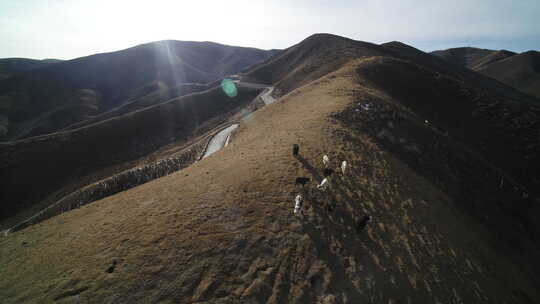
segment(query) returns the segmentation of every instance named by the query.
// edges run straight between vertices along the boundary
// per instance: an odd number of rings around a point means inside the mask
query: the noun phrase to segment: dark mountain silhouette
[[[266,51],[250,48],[228,46],[210,42],[161,41],[141,45],[121,51],[94,55],[75,59],[16,75],[0,82],[0,110],[2,133],[0,139],[11,140],[29,137],[53,132],[103,113],[122,105],[143,92],[147,94],[153,89],[166,90],[173,87],[181,89],[186,88],[179,85],[185,83],[206,83],[214,81],[226,75],[235,73],[252,64],[269,57],[277,51]],[[194,91],[187,88],[186,91],[178,91],[173,95],[165,94],[166,97],[183,95]]]
[[[464,47],[430,52],[432,54],[457,65],[463,66],[498,80],[525,93],[529,94],[536,97],[540,97],[540,53],[536,51],[530,51],[519,54],[505,50],[498,51],[468,47]]]
[[[0,80],[7,78],[22,72],[35,69],[44,67],[49,65],[55,63],[61,62],[63,60],[53,59],[46,59],[40,60],[24,58],[4,58],[0,60]]]

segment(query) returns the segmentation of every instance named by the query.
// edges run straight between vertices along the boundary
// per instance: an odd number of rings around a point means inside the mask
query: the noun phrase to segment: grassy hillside
[[[487,63],[502,59],[507,58],[516,54],[516,53],[504,50],[496,51],[497,50],[482,49],[470,47],[461,47],[459,48],[453,48],[445,50],[441,50],[430,52],[434,55],[452,63],[458,65],[466,67],[475,70],[475,68]]]
[[[0,139],[5,141],[30,137],[53,132],[103,113],[122,105],[141,92],[153,87],[159,92],[186,83],[207,83],[217,80],[226,75],[236,73],[248,66],[271,56],[275,52],[248,48],[228,46],[210,42],[160,41],[137,46],[120,51],[78,58],[17,75],[0,82]]]
[[[308,38],[278,55],[244,72],[247,77],[274,84],[281,93],[287,92],[327,73],[339,67],[349,58],[366,58],[376,56],[381,58],[371,68],[365,68],[362,73],[364,78],[421,117],[430,121],[434,125],[478,153],[503,170],[530,191],[535,191],[540,185],[540,181],[536,174],[540,164],[538,157],[540,140],[537,131],[540,120],[540,109],[536,99],[513,89],[490,78],[421,51],[399,42],[384,43],[380,46],[336,36],[324,34],[318,34]]]
[[[277,94],[285,94],[322,76],[335,70],[350,60],[356,58],[368,56],[382,55],[387,52],[380,46],[365,42],[357,41],[335,35],[327,34],[316,34],[307,38],[301,42],[281,52],[277,55],[259,64],[253,66],[242,72],[243,76],[256,82],[271,84],[275,85]]]
[[[0,61],[0,80],[7,78],[22,72],[35,69],[44,67],[49,65],[55,63],[61,62],[63,60],[51,59],[37,60],[33,59],[21,58],[2,58]]]
[[[428,160],[436,170],[449,170],[467,178],[467,165],[447,168],[439,150],[430,149],[431,137],[440,138],[439,131],[422,123],[422,117],[412,112],[365,76],[377,66],[405,63],[366,58],[346,65],[340,70],[294,91],[256,112],[242,124],[228,147],[181,171],[48,220],[0,240],[0,265],[4,272],[0,279],[0,296],[7,303],[51,301],[101,303],[105,302],[220,303],[460,303],[534,303],[539,301],[536,252],[512,246],[499,238],[499,231],[514,229],[514,224],[500,225],[500,229],[490,230],[462,207],[468,203],[455,189],[450,191],[413,163]],[[346,177],[333,176],[329,192],[321,193],[313,188],[322,179],[322,154],[330,154],[332,169],[342,160],[349,161],[350,169]],[[482,166],[482,158],[476,158],[453,143],[448,154]],[[305,216],[297,219],[292,213],[294,197],[298,192],[304,195]],[[358,232],[358,221],[369,213],[375,220],[364,230]],[[300,175],[313,180],[304,190],[293,183]],[[300,143],[300,158],[291,157],[291,145]],[[383,128],[390,129],[378,137]]]
[[[139,110],[159,103],[165,101],[182,96],[207,90],[211,88],[211,84],[203,84],[191,83],[181,84],[171,88],[160,86],[158,82],[138,90],[122,105],[103,113],[65,127],[63,130],[74,129],[108,119],[123,115],[133,111]]]
[[[499,51],[466,47],[435,51],[430,53],[456,65],[463,66],[495,79],[503,83],[532,96],[540,97],[540,53],[536,51],[530,51],[519,54],[504,50]]]
[[[238,95],[232,98],[227,96],[219,86],[206,91],[176,98],[167,102],[119,116],[88,126],[72,130],[60,132],[19,141],[0,144],[0,178],[3,182],[0,187],[1,201],[1,218],[5,219],[39,204],[41,209],[45,207],[41,202],[49,195],[70,184],[77,184],[80,179],[92,184],[98,176],[89,181],[85,177],[113,165],[125,170],[122,164],[147,155],[166,145],[174,143],[183,143],[213,128],[253,100],[261,90],[238,87]],[[108,170],[109,175],[118,172]]]
[[[493,63],[491,64],[482,66],[476,69],[479,72],[483,74],[494,78],[502,82],[533,96],[540,98],[540,53],[536,51],[528,51]]]
[[[536,104],[509,98],[505,96],[492,94],[469,82],[462,81],[417,64],[394,59],[380,58],[373,64],[360,71],[366,79],[421,117],[427,120],[433,125],[474,150],[524,184],[533,191],[539,186],[536,172],[540,163],[539,155],[540,139],[536,133],[540,120],[540,107]]]

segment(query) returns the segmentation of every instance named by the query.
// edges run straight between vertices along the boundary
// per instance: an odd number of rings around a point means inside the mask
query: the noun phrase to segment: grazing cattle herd
[[[190,149],[188,153],[184,153],[178,157],[160,160],[154,163],[141,167],[135,168],[113,176],[74,192],[66,196],[56,203],[29,219],[16,225],[10,229],[3,231],[6,237],[10,232],[19,230],[46,219],[89,203],[96,200],[133,187],[183,168],[189,164],[188,160],[193,158],[196,154]],[[322,158],[324,167],[323,172],[324,177],[320,183],[315,186],[317,193],[323,194],[331,189],[331,180],[336,170],[330,168],[331,162],[329,155],[325,154]],[[294,215],[304,215],[302,210],[304,199],[300,193],[295,196]],[[295,181],[295,185],[300,186],[305,190],[305,186],[309,184],[311,179],[307,177],[297,177]],[[339,168],[341,171],[341,179],[345,179],[348,166],[347,161],[343,160]],[[293,153],[294,157],[299,158],[299,144],[293,144]],[[369,216],[369,220],[365,217],[359,225],[363,227],[372,219]],[[328,211],[334,210],[334,203],[328,203]]]
[[[324,164],[323,173],[324,178],[316,187],[317,191],[322,194],[330,190],[332,176],[335,171],[331,168],[331,161],[329,156],[326,153],[322,158],[323,166]],[[303,216],[303,204],[304,200],[301,194],[296,194],[294,201],[294,205],[293,214],[296,216]],[[360,232],[372,221],[372,216],[366,215],[359,220],[357,224],[357,231]],[[341,171],[341,179],[345,179],[348,168],[348,162],[344,159],[340,164],[339,168]],[[297,177],[295,181],[295,185],[301,185],[303,190],[306,184],[309,183],[310,179],[306,177]],[[295,158],[299,158],[299,144],[293,144],[293,155]],[[332,212],[334,208],[334,203],[327,203],[328,211]]]

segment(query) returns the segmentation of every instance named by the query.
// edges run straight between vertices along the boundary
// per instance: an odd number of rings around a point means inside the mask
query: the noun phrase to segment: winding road
[[[230,126],[217,133],[210,141],[202,158],[204,158],[203,159],[212,154],[218,151],[225,146],[226,143],[228,143],[228,140],[231,133],[233,131],[240,125],[238,124],[234,124]]]
[[[266,105],[270,104],[276,101],[277,100],[273,97],[271,95],[274,89],[274,87],[267,87],[261,94],[260,96],[263,101],[265,104]]]
[[[273,97],[271,95],[275,87],[262,84],[253,83],[240,81],[235,81],[236,85],[247,87],[259,89],[264,88],[265,90],[257,97],[260,97],[266,105],[273,103],[276,99]]]
[[[219,132],[210,140],[204,153],[202,159],[220,150],[229,143],[230,135],[240,124],[235,123]],[[277,101],[271,94],[275,88],[267,85],[245,82],[237,80],[235,82],[238,86],[242,86],[259,89],[264,88],[264,91],[259,94],[257,98],[260,97],[263,102],[267,105]]]

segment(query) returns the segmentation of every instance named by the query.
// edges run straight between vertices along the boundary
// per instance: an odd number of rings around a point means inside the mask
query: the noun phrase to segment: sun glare
[[[202,36],[205,40],[214,41],[223,41],[227,43],[237,43],[244,38],[234,34],[240,29],[244,30],[250,23],[258,24],[266,18],[264,14],[258,14],[256,19],[251,12],[255,11],[265,11],[260,7],[256,7],[252,2],[246,1],[170,1],[136,2],[115,1],[102,4],[109,9],[96,11],[96,6],[89,7],[89,11],[93,10],[93,14],[101,16],[95,26],[99,27],[102,32],[126,43],[133,43],[137,41],[151,41],[180,38],[184,40],[195,40],[200,41]],[[111,36],[111,31],[116,33]]]

